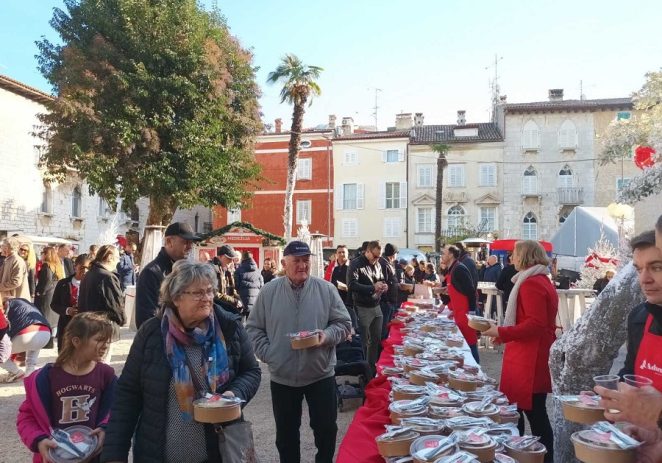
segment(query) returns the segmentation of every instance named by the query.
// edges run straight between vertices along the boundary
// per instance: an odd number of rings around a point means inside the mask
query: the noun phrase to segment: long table
[[[391,423],[389,410],[391,385],[386,376],[380,374],[366,385],[364,404],[357,410],[340,446],[336,463],[384,463],[384,458],[379,454],[375,440],[377,436],[385,432],[385,425]],[[400,331],[403,325],[398,323],[391,323],[388,338],[382,342],[383,349],[377,364],[377,370],[381,372],[382,368],[394,366],[394,346],[402,344],[404,337]],[[460,349],[464,357],[465,364],[478,366],[472,355],[466,340]]]

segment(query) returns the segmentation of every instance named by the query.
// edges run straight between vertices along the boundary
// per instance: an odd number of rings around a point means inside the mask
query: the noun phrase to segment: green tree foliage
[[[53,177],[61,181],[72,168],[88,181],[91,190],[114,203],[116,198],[122,198],[125,204],[132,204],[140,197],[150,198],[149,224],[168,223],[177,207],[190,207],[196,204],[236,206],[246,198],[246,186],[260,173],[252,155],[255,136],[261,128],[258,103],[259,89],[256,85],[251,55],[230,34],[224,19],[217,13],[204,11],[192,0],[64,0],[66,11],[55,8],[51,24],[61,37],[61,43],[39,40],[39,69],[52,85],[56,98],[41,117],[43,126],[39,134],[46,144],[42,163]]]
[[[283,218],[284,238],[290,237],[292,232],[292,200],[296,177],[299,149],[301,138],[301,134],[306,103],[312,104],[312,95],[321,95],[321,90],[316,81],[323,69],[321,67],[305,65],[296,55],[288,54],[283,57],[281,62],[274,72],[270,72],[267,81],[272,84],[282,82],[283,86],[281,90],[281,103],[286,102],[293,105],[293,112],[288,153],[288,175]]]

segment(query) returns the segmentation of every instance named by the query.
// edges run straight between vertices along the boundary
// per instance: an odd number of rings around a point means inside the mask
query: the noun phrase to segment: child
[[[93,429],[93,434],[97,435],[99,442],[95,453],[99,453],[103,445],[105,434],[103,428],[108,421],[116,378],[113,368],[100,361],[108,350],[112,334],[112,326],[105,316],[92,312],[77,314],[68,324],[65,332],[63,346],[54,364],[48,364],[25,379],[26,400],[20,406],[17,418],[17,429],[23,443],[34,453],[33,462],[50,462],[48,455],[49,449],[58,446],[50,436],[50,427],[64,429],[74,425],[83,425]]]

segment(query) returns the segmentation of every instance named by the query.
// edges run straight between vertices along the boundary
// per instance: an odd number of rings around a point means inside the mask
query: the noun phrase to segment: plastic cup
[[[617,390],[620,379],[619,375],[602,375],[598,376],[595,376],[593,379],[596,385],[612,390]]]
[[[629,385],[638,388],[646,386],[653,386],[653,381],[646,377],[638,375],[633,374],[623,375],[624,382]]]

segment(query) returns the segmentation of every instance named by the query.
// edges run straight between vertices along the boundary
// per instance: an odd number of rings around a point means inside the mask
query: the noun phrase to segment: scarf
[[[549,274],[548,266],[537,264],[519,272],[514,275],[511,280],[515,284],[511,291],[507,305],[504,322],[503,326],[514,326],[516,322],[517,302],[518,291],[523,282],[530,277],[541,274]]]
[[[215,391],[229,380],[229,365],[225,341],[219,324],[212,309],[206,328],[195,328],[189,331],[183,326],[179,318],[170,307],[166,307],[162,318],[161,327],[165,345],[165,352],[172,369],[176,396],[178,401],[183,420],[188,423],[193,419],[193,407],[192,403],[195,397],[195,389],[186,358],[185,346],[201,346],[203,362],[200,366],[202,375],[206,379],[211,392]]]

